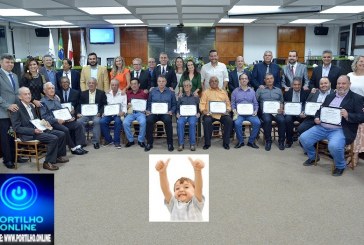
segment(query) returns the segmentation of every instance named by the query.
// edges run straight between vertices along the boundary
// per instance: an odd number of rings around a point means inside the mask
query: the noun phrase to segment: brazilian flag
[[[58,51],[57,68],[61,68],[62,64],[62,60],[64,59],[64,51],[63,44],[62,33],[59,33],[59,36]]]

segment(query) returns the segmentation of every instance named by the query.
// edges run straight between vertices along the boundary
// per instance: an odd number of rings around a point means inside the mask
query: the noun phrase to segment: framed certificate
[[[131,99],[132,110],[133,109],[135,111],[140,111],[142,112],[146,110],[147,102],[146,100],[142,99]]]
[[[33,119],[35,120],[30,120],[30,121],[37,129],[42,130],[47,130],[47,128],[43,125],[41,120],[39,119]]]
[[[253,115],[254,111],[253,104],[251,103],[240,103],[242,104],[237,104],[237,113],[240,115]]]
[[[71,110],[72,112],[72,104],[70,103],[63,103],[61,104],[62,108],[68,108],[70,112]]]
[[[306,102],[305,107],[305,114],[309,116],[314,116],[316,114],[317,110],[319,110],[322,103],[316,102]]]
[[[120,106],[122,105],[118,104],[111,104],[109,105],[105,105],[104,110],[104,114],[105,116],[109,116],[118,115],[120,111]]]
[[[167,114],[168,112],[168,103],[152,103],[151,106],[151,113],[154,114]]]
[[[264,101],[263,104],[263,113],[276,114],[278,113],[278,109],[280,109],[280,101]]]
[[[197,113],[197,109],[196,105],[181,105],[180,108],[180,115],[183,116],[195,116]]]
[[[227,109],[226,106],[226,102],[222,101],[210,101],[209,104],[209,109],[210,113],[215,114],[225,114]]]
[[[52,111],[53,114],[56,119],[60,119],[66,121],[72,119],[72,114],[71,116],[70,112],[68,108],[65,108],[61,109]]]
[[[81,107],[81,114],[84,116],[93,116],[97,115],[98,111],[98,104],[82,104]]]
[[[287,115],[297,116],[301,114],[302,110],[302,104],[299,102],[286,102],[284,106],[284,113]]]
[[[323,124],[324,123],[335,125],[341,125],[341,117],[342,119],[341,112],[341,108],[333,107],[322,107],[321,110],[320,116],[320,120]]]

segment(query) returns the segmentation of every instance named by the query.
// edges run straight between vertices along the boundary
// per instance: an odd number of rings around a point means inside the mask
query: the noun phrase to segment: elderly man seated
[[[350,78],[346,75],[341,75],[337,81],[337,89],[336,93],[327,95],[321,107],[316,113],[314,121],[317,124],[303,133],[300,137],[300,141],[304,149],[307,153],[308,159],[302,164],[305,166],[311,166],[315,161],[315,149],[314,144],[319,141],[326,139],[329,141],[328,146],[329,152],[333,157],[335,165],[335,168],[332,174],[334,176],[341,176],[346,168],[345,151],[345,145],[350,144],[353,142],[356,136],[359,123],[364,123],[363,102],[363,97],[355,93],[350,90]],[[327,122],[321,122],[322,109],[326,107],[336,107],[340,112],[340,122],[333,124],[333,121]]]
[[[81,123],[77,121],[73,117],[66,121],[62,119],[56,119],[53,113],[54,110],[58,110],[62,108],[59,97],[55,95],[55,87],[52,83],[48,82],[44,84],[44,92],[45,96],[41,99],[42,107],[40,107],[41,117],[49,122],[54,129],[64,132],[66,136],[66,141],[71,150],[71,154],[82,155],[88,152],[81,147],[86,144],[85,132],[83,127]],[[75,142],[70,135],[71,130],[75,135]]]
[[[64,163],[69,161],[66,155],[66,145],[65,134],[61,131],[56,130],[52,129],[48,122],[44,121],[47,127],[46,131],[37,128],[32,124],[31,120],[37,119],[37,116],[34,107],[31,103],[31,95],[30,91],[27,87],[23,87],[19,89],[19,97],[20,101],[17,103],[19,110],[12,112],[10,116],[13,128],[19,138],[24,141],[34,140],[38,140],[42,143],[47,144],[47,151],[44,163],[43,164],[43,168],[49,170],[59,170],[58,166],[53,164],[60,163]]]
[[[205,145],[204,143],[203,149],[206,150],[211,146],[211,139],[212,135],[213,127],[212,123],[216,121],[220,122],[224,125],[223,138],[223,146],[226,150],[230,150],[229,142],[230,144],[230,135],[232,128],[233,124],[233,120],[230,116],[231,106],[227,93],[225,90],[219,88],[219,79],[215,76],[211,76],[209,82],[210,88],[206,89],[202,94],[199,107],[201,112],[203,116],[203,122]],[[217,113],[211,110],[209,102],[224,102],[226,105],[226,111],[219,113]]]

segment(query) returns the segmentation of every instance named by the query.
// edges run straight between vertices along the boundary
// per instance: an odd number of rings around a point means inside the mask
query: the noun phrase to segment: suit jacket
[[[15,92],[14,90],[10,80],[10,78],[0,67],[0,117],[1,119],[5,118],[9,118],[8,112],[8,108],[11,104],[15,104],[18,100],[18,94],[19,84],[17,75],[13,73],[12,72],[15,84]]]
[[[177,79],[174,68],[172,66],[168,66],[167,64],[167,68],[165,74],[167,81],[166,87],[171,87],[174,89],[176,88],[177,84]],[[153,73],[154,73],[155,80],[154,78],[155,84],[151,84],[152,87],[157,87],[157,80],[159,75],[161,75],[161,68],[159,64],[157,67],[156,66]]]
[[[80,73],[78,71],[70,69],[71,75],[71,88],[76,90],[81,91],[80,84]],[[63,70],[56,72],[56,78],[57,82],[58,90],[61,90],[62,89],[61,84],[61,78],[63,75]]]
[[[106,67],[98,65],[97,81],[97,89],[105,91],[105,92],[110,90],[109,78],[108,73]],[[91,69],[90,65],[87,65],[82,68],[80,80],[80,85],[81,91],[85,91],[88,90],[88,86],[87,83],[88,81],[91,77]]]
[[[149,90],[151,86],[150,80],[150,76],[149,72],[144,70],[140,70],[139,73],[139,78],[138,78],[140,82],[140,89],[145,89]],[[134,71],[130,71],[131,79],[135,78],[134,73]]]
[[[240,86],[239,80],[237,72],[237,69],[233,69],[235,70],[229,72],[229,80],[228,85],[230,93],[231,93],[235,90],[234,89]],[[250,82],[251,80],[251,73],[248,69],[244,69],[244,74],[245,72],[248,76]]]
[[[331,66],[328,74],[328,78],[331,83],[331,87],[332,89],[336,89],[337,79],[338,81],[339,76],[343,75],[343,73],[340,67],[336,66],[331,64]],[[310,85],[310,88],[319,88],[319,84],[320,80],[322,77],[322,65],[321,65],[314,68],[312,73]]]
[[[341,124],[346,141],[346,144],[351,144],[355,139],[357,133],[358,125],[364,122],[364,112],[362,111],[363,107],[364,97],[361,96],[349,90],[347,94],[340,105],[341,108],[345,109],[348,113],[348,121],[342,117]],[[328,95],[322,105],[323,106],[329,106],[332,101],[336,96],[336,93],[331,93],[333,94]],[[321,109],[316,112],[315,118],[319,118],[320,116]]]
[[[22,141],[26,141],[33,140],[35,135],[35,127],[30,121],[31,119],[25,107],[22,102],[18,101],[17,104],[19,108],[19,110],[15,112],[11,112],[10,116],[12,124],[12,126],[17,135]],[[32,111],[34,118],[34,119],[38,118],[33,105],[31,105]]]
[[[69,94],[67,100],[68,100],[67,102],[64,100],[63,91],[64,90],[60,90],[56,92],[56,93],[60,99],[61,104],[62,103],[70,102],[74,108],[77,108],[79,104],[80,98],[80,92],[77,90],[70,88]]]
[[[105,92],[101,90],[97,89],[96,88],[95,103],[96,104],[98,104],[98,112],[101,116],[103,114],[104,110],[104,106],[107,105],[107,98]],[[78,106],[76,110],[78,115],[79,114],[81,113],[81,105],[84,104],[89,104],[89,90],[81,92],[79,105]]]
[[[318,88],[317,91],[314,93],[310,93],[308,96],[306,101],[311,102],[317,102],[318,97],[320,93],[320,91]],[[334,91],[332,88],[330,91],[330,94],[333,94],[334,92]]]
[[[255,65],[254,66],[252,73],[252,78],[251,83],[255,90],[257,90],[260,85],[265,85],[264,79],[267,69],[267,65],[263,62],[262,62]],[[281,88],[281,70],[280,66],[274,63],[270,63],[269,66],[269,72],[273,74],[274,78],[274,86],[278,88]]]
[[[306,91],[301,88],[300,95],[300,102],[303,106],[304,105],[308,96],[309,91]],[[291,88],[286,92],[284,94],[284,101],[287,102],[292,102],[293,94],[293,88]]]
[[[309,86],[310,82],[307,71],[307,66],[301,63],[297,62],[295,72],[295,74],[293,75],[290,69],[290,64],[286,65],[283,69],[282,82],[282,87],[291,87],[292,82],[294,77],[300,77],[302,80],[302,86]]]

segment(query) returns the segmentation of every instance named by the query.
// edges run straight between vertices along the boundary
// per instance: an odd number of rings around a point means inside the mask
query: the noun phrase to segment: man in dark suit
[[[11,120],[13,128],[19,138],[24,141],[34,140],[38,140],[42,143],[47,144],[47,151],[45,159],[43,166],[44,169],[53,170],[59,170],[58,166],[54,165],[56,163],[64,163],[69,161],[66,155],[66,145],[65,134],[60,131],[52,129],[49,123],[46,121],[46,130],[42,130],[35,128],[31,121],[32,120],[37,119],[37,117],[33,104],[30,103],[31,99],[31,94],[29,88],[25,87],[19,88],[19,97],[20,101],[17,103],[19,110],[11,113]]]
[[[331,64],[332,58],[332,51],[328,50],[324,50],[322,56],[323,65],[320,65],[314,68],[312,74],[311,79],[310,88],[319,88],[320,79],[323,77],[328,77],[328,78],[331,83],[331,87],[334,91],[336,88],[336,83],[339,77],[343,74],[341,68]]]
[[[177,79],[174,68],[173,67],[168,65],[168,60],[169,62],[168,56],[165,52],[161,52],[159,57],[160,65],[158,66],[154,69],[154,73],[155,81],[157,81],[157,79],[160,75],[164,75],[167,80],[167,82],[166,87],[173,91],[177,85]],[[151,84],[152,87],[157,87],[157,84]]]
[[[56,92],[57,96],[60,98],[60,102],[63,103],[71,103],[73,108],[72,107],[71,114],[74,114],[74,110],[78,107],[80,96],[80,92],[77,90],[70,88],[70,82],[68,77],[64,76],[60,78],[61,89]]]
[[[355,93],[350,90],[350,78],[346,75],[341,75],[337,81],[337,89],[336,93],[328,95],[322,105],[321,109],[317,111],[314,120],[316,125],[305,132],[300,136],[300,141],[304,149],[307,153],[308,159],[302,164],[305,166],[311,166],[315,161],[315,149],[314,144],[319,141],[325,139],[329,140],[328,147],[329,151],[334,160],[335,168],[332,174],[334,176],[341,176],[346,168],[345,151],[345,145],[350,144],[355,140],[359,123],[364,123],[363,102],[363,97]],[[321,122],[320,116],[323,107],[340,107],[340,111],[341,121],[339,125],[334,125]]]
[[[301,103],[302,107],[304,105],[309,92],[307,91],[309,90],[304,90],[302,87],[302,81],[300,77],[294,77],[291,86],[292,86],[288,91],[284,93],[284,101],[287,102],[297,102]],[[294,122],[297,121],[301,122],[303,119],[298,115],[286,115],[285,113],[286,136],[286,143],[285,148],[289,148],[292,146],[293,142],[293,138]]]
[[[273,86],[277,88],[281,88],[281,69],[279,65],[272,63],[272,57],[273,59],[272,51],[265,51],[264,54],[263,58],[263,62],[254,65],[254,67],[252,73],[252,78],[251,83],[254,88],[257,92],[258,88],[260,88],[264,89],[265,87],[265,76],[268,72],[272,74],[274,79],[274,82]]]
[[[149,75],[148,71],[143,70],[141,64],[142,66],[142,60],[139,58],[135,58],[133,61],[133,70],[130,71],[131,76],[131,80],[134,80],[132,79],[136,78],[139,80],[140,84],[140,89],[144,89],[144,93],[149,93],[149,88],[150,90],[151,84],[149,79]]]
[[[244,59],[242,56],[238,56],[236,59],[235,63],[236,67],[233,71],[229,72],[229,80],[228,85],[230,94],[237,88],[240,86],[240,82],[239,79],[240,75],[244,73],[247,74],[249,81],[251,81],[251,73],[248,69],[244,69],[244,65],[245,65]]]
[[[309,88],[309,82],[307,70],[307,66],[298,62],[298,55],[296,50],[290,50],[289,53],[288,60],[288,64],[283,68],[282,83],[282,88],[285,88],[285,92],[286,90],[287,92],[292,85],[294,78],[297,77],[301,78],[302,84],[304,90],[308,90]]]
[[[56,75],[57,85],[56,89],[59,90],[61,90],[62,89],[61,78],[65,76],[66,78],[67,76],[70,82],[69,88],[70,87],[75,90],[80,91],[81,91],[80,86],[80,74],[78,71],[70,69],[72,68],[72,61],[68,59],[65,59],[61,62],[63,62],[63,70],[57,72]]]
[[[89,121],[93,121],[93,133],[92,142],[95,149],[100,149],[100,138],[101,134],[100,123],[101,116],[103,115],[104,110],[104,106],[107,105],[107,100],[105,92],[96,88],[97,86],[97,81],[95,78],[91,77],[88,82],[88,86],[89,90],[84,91],[81,93],[79,107],[76,109],[77,113],[78,122],[79,121],[84,124],[84,128]],[[98,104],[98,109],[97,114],[92,116],[83,116],[81,109],[82,104]]]
[[[155,58],[149,58],[148,61],[148,68],[147,70],[148,74],[148,78],[150,82],[150,85],[151,87],[155,85],[156,84],[156,80],[155,73],[156,63]]]
[[[329,79],[326,77],[324,77],[320,79],[320,89],[317,89],[315,93],[310,93],[307,98],[306,102],[317,102],[322,103],[325,99],[327,95],[334,93],[334,89],[331,89],[331,85]],[[303,113],[299,116],[304,119],[304,121],[300,123],[300,124],[297,129],[298,134],[300,135],[307,130],[312,127],[315,126],[314,117],[315,116],[308,116],[304,113],[305,103],[303,105]]]
[[[11,125],[8,113],[11,112],[16,112],[19,108],[16,102],[18,99],[18,92],[19,86],[17,74],[11,73],[14,66],[14,59],[12,55],[8,54],[2,54],[1,57],[0,82],[0,132],[1,148],[3,156],[3,162],[6,167],[11,169],[15,167],[14,163],[15,159],[15,152],[14,139],[7,133]]]

